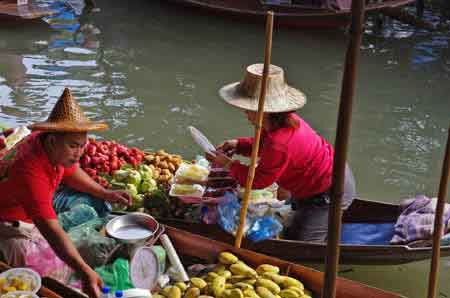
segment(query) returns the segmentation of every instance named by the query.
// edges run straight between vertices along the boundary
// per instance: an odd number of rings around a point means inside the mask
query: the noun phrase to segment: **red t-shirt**
[[[288,190],[292,193],[293,198],[302,199],[327,191],[330,187],[332,182],[332,177],[333,159],[334,151],[331,145],[322,137],[317,134],[305,121],[295,114],[291,116],[298,120],[300,124],[299,128],[283,128],[268,132],[263,132],[259,153],[259,161],[255,173],[253,184],[253,189],[259,189],[267,187],[276,182],[279,186]],[[248,172],[248,166],[242,164],[238,161],[234,161],[230,168],[231,176],[235,177],[241,185],[245,185]],[[253,138],[238,138],[237,153],[247,156],[251,154]]]
[[[16,147],[16,155],[8,167],[7,176],[3,178],[0,184],[0,220],[13,221],[19,220],[31,223],[36,219],[56,219],[56,214],[52,206],[52,197],[57,187],[60,183],[63,177],[72,175],[78,166],[77,164],[69,168],[65,168],[61,165],[53,166],[50,162],[47,155],[44,150],[39,137],[40,133],[36,132],[31,135]]]

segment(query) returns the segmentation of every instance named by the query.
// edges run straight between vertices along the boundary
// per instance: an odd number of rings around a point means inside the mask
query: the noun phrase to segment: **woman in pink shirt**
[[[283,70],[276,66],[271,65],[269,72],[267,93],[264,110],[263,129],[259,153],[259,158],[252,189],[259,189],[267,187],[276,182],[291,197],[292,207],[296,211],[293,222],[287,230],[287,237],[291,239],[319,242],[325,241],[327,232],[329,203],[330,199],[329,192],[332,182],[333,157],[334,153],[333,147],[324,138],[319,135],[301,118],[292,111],[302,107],[306,101],[304,94],[285,83]],[[249,122],[256,126],[257,122],[257,107],[262,71],[262,64],[256,64],[248,67],[244,81],[224,86],[220,91],[221,97],[230,104],[244,109]],[[215,156],[208,156],[211,161],[230,170],[231,176],[237,179],[240,185],[245,185],[248,172],[248,166],[230,158],[234,153],[250,157],[253,142],[253,138],[238,138],[226,141],[218,147]],[[355,194],[354,177],[347,166],[343,206],[344,210],[349,206]]]

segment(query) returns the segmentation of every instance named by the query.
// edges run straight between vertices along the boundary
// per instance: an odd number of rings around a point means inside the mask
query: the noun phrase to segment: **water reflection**
[[[70,5],[63,1],[42,1],[41,3],[59,11],[57,15],[47,18],[51,31],[46,29],[45,34],[23,34],[19,28],[10,29],[0,32],[3,40],[9,41],[0,47],[0,63],[2,67],[0,85],[2,121],[10,125],[25,124],[45,118],[64,88],[69,87],[85,109],[89,117],[96,119],[105,119],[113,128],[126,125],[130,116],[139,114],[140,106],[135,97],[130,94],[125,84],[127,79],[126,74],[116,70],[104,60],[104,54],[101,45],[101,31],[86,17],[82,17],[78,15],[84,8],[84,2],[72,0]]]

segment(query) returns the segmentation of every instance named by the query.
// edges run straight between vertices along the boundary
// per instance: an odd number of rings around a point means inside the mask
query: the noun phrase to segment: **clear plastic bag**
[[[60,213],[58,216],[58,220],[60,224],[65,231],[69,231],[70,229],[88,221],[98,218],[98,215],[94,208],[85,204],[81,204],[72,208],[68,211]]]
[[[110,254],[118,244],[113,238],[103,236],[98,230],[106,224],[106,219],[101,218],[97,218],[71,229],[68,234],[71,239],[74,243],[83,259],[92,267],[97,267],[103,265],[108,259]]]
[[[256,242],[276,237],[283,230],[283,226],[276,217],[265,210],[261,213],[259,209],[257,212],[249,210],[246,217],[246,224],[244,228],[244,235],[249,239]],[[239,224],[241,205],[237,197],[231,193],[226,193],[225,198],[218,206],[218,216],[217,220],[220,227],[229,233],[235,235]],[[260,206],[266,208],[268,206]]]

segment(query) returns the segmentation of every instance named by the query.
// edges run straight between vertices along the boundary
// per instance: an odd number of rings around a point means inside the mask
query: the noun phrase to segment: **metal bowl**
[[[147,214],[138,212],[132,213],[116,217],[109,221],[106,226],[106,230],[107,234],[111,237],[119,240],[124,243],[134,244],[139,243],[143,243],[154,236],[156,231],[158,231],[159,227],[159,223],[151,216]]]

